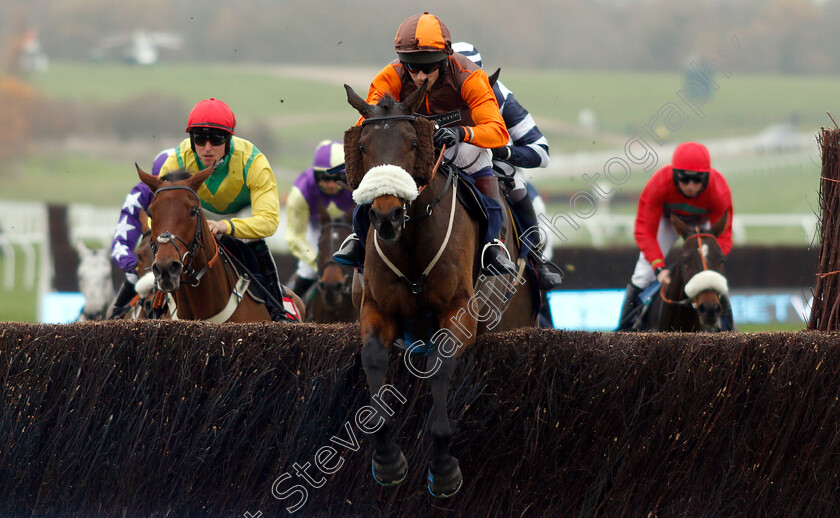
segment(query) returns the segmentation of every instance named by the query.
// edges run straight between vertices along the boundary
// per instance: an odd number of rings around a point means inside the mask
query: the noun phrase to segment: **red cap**
[[[197,103],[190,113],[186,130],[188,132],[193,128],[199,127],[220,129],[234,135],[236,120],[232,111],[227,104],[222,101],[212,98],[210,98]]]
[[[673,153],[672,168],[677,169],[700,172],[708,173],[711,168],[709,150],[701,144],[694,142],[686,142],[678,145]]]

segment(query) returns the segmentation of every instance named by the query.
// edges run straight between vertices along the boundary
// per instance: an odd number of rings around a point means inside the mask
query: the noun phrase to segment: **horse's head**
[[[154,254],[154,260],[151,267],[159,288],[167,292],[174,292],[179,288],[181,275],[189,265],[198,248],[202,245],[202,231],[208,227],[202,216],[200,201],[196,192],[199,187],[215,170],[211,167],[193,175],[183,171],[177,171],[160,178],[147,174],[137,166],[139,177],[151,190],[154,195],[147,212],[151,220],[151,243]]]
[[[421,117],[417,118],[412,115],[423,101],[429,84],[425,83],[401,103],[387,95],[375,105],[369,104],[356,94],[349,85],[345,85],[348,101],[365,119],[362,125],[352,128],[345,133],[345,160],[348,182],[354,190],[354,200],[359,204],[372,203],[370,219],[380,239],[387,241],[397,240],[405,222],[408,204],[419,195],[418,189],[430,183],[434,159],[434,151],[432,137],[434,126],[432,122]]]
[[[79,256],[79,265],[77,269],[77,278],[80,291],[85,299],[85,303],[82,316],[86,319],[94,319],[103,317],[114,294],[111,278],[111,262],[108,250],[103,248],[97,249],[90,249],[82,241],[77,241],[74,246]]]
[[[318,291],[322,296],[326,307],[335,307],[340,305],[345,294],[349,292],[351,277],[351,270],[333,260],[332,256],[352,231],[352,211],[347,211],[344,217],[334,219],[330,217],[323,205],[319,203],[319,213],[321,224],[321,230],[318,240],[318,253],[317,264],[319,277],[317,287]]]
[[[680,280],[685,283],[684,290],[698,314],[701,325],[707,330],[720,330],[722,309],[720,296],[728,294],[728,284],[724,272],[725,257],[716,238],[726,229],[728,218],[728,211],[718,221],[714,223],[708,233],[698,227],[691,227],[675,216],[671,215],[671,220],[677,232],[684,240],[675,281]]]

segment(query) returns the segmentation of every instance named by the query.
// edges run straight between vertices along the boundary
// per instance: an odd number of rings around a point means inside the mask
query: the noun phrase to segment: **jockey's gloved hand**
[[[461,126],[453,128],[449,127],[438,128],[434,133],[433,139],[436,147],[440,148],[445,144],[447,148],[451,148],[458,143],[463,141],[465,136],[465,130]]]
[[[493,157],[493,159],[497,160],[506,161],[510,160],[512,153],[511,146],[501,146],[503,147],[493,148],[491,150]]]

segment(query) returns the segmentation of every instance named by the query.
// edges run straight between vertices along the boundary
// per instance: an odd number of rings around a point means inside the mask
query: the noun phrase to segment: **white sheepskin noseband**
[[[693,276],[685,286],[685,294],[692,299],[704,291],[710,290],[722,295],[728,294],[728,285],[727,280],[724,276],[717,272],[709,270],[705,270]]]
[[[353,199],[359,205],[373,202],[378,197],[384,195],[392,195],[410,202],[418,197],[418,188],[412,176],[401,167],[393,165],[381,165],[372,168],[365,174],[357,189],[353,190]]]

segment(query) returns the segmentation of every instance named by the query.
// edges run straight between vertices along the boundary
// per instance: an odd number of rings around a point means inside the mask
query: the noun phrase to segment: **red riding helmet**
[[[678,145],[673,153],[672,164],[672,168],[677,169],[698,172],[708,173],[711,169],[709,152],[707,148],[701,144],[694,142],[686,142]]]
[[[672,160],[673,178],[674,185],[679,189],[680,175],[686,174],[681,171],[686,171],[699,173],[702,186],[701,192],[707,188],[711,169],[709,152],[707,148],[701,144],[694,142],[685,142],[677,146],[674,152]]]
[[[417,64],[433,63],[444,59],[452,53],[450,32],[447,27],[439,18],[425,11],[424,13],[412,16],[405,20],[400,26],[395,37],[395,49],[400,59],[408,63]]]
[[[197,103],[190,113],[186,130],[188,132],[194,128],[205,128],[220,129],[233,135],[236,123],[235,116],[227,104],[222,101],[212,98],[210,98]]]

